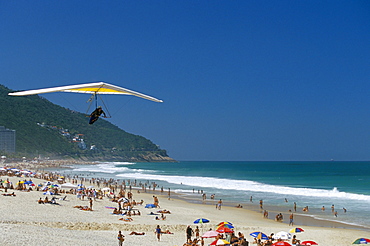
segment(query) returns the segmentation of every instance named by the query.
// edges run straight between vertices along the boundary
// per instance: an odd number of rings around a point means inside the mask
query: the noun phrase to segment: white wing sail
[[[76,93],[99,94],[109,94],[126,95],[130,95],[139,97],[156,102],[164,102],[161,100],[153,97],[137,92],[121,87],[113,85],[103,82],[93,82],[95,83],[90,83],[75,85],[48,88],[31,90],[15,92],[10,93],[7,95],[16,96],[23,96],[39,94],[45,93],[60,92],[72,92]]]

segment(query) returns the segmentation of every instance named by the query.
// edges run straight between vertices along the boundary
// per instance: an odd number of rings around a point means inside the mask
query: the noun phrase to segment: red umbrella
[[[222,233],[230,233],[235,232],[231,229],[226,227],[218,227],[220,228],[216,229],[217,232]]]
[[[287,242],[283,241],[277,241],[279,242],[275,242],[275,243],[271,245],[274,246],[290,246],[292,245]]]
[[[301,245],[318,245],[316,242],[312,241],[304,241],[299,244]]]

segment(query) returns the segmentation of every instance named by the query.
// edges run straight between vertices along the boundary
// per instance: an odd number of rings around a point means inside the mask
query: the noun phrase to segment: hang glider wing
[[[57,87],[48,88],[31,90],[15,92],[10,93],[7,95],[16,96],[23,96],[55,92],[72,92],[76,93],[99,94],[107,94],[126,95],[130,95],[139,97],[156,102],[163,102],[163,101],[153,97],[137,92],[128,89],[113,85],[103,82],[96,82],[92,83],[82,84],[77,85],[73,85]]]

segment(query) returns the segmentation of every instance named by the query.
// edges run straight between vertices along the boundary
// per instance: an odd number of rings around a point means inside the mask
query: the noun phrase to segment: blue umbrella
[[[261,232],[254,232],[250,233],[250,235],[258,239],[268,240],[269,239],[267,235]]]
[[[199,223],[209,223],[209,220],[202,218],[196,220],[192,223],[198,224]]]

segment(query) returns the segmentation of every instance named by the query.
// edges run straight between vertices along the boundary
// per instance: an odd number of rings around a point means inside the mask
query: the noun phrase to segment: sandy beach
[[[120,220],[123,216],[111,214],[113,210],[105,207],[118,207],[117,203],[113,202],[107,197],[93,201],[93,211],[83,211],[73,207],[78,206],[89,206],[89,202],[86,198],[82,200],[71,194],[56,195],[59,205],[45,204],[38,204],[38,199],[47,197],[51,199],[52,195],[43,195],[43,191],[30,191],[8,190],[6,194],[14,192],[17,196],[3,196],[6,192],[1,188],[0,193],[0,211],[1,215],[0,238],[0,245],[118,245],[117,234],[120,229],[125,236],[124,245],[183,245],[186,241],[185,229],[189,224],[194,230],[197,225],[192,222],[199,218],[207,218],[211,222],[199,227],[205,232],[211,228],[214,230],[217,224],[222,221],[229,221],[233,223],[236,233],[242,232],[252,246],[253,237],[248,234],[255,231],[262,231],[268,235],[282,231],[288,231],[294,227],[268,219],[264,219],[261,213],[241,208],[223,206],[221,210],[216,209],[215,205],[190,203],[175,196],[168,200],[166,191],[162,194],[159,192],[155,194],[159,199],[160,208],[145,208],[145,204],[153,202],[153,193],[146,193],[133,191],[133,198],[137,201],[144,200],[144,205],[137,205],[133,208],[140,210],[141,215],[132,216],[133,222],[127,222]],[[305,226],[303,217],[303,224],[294,226],[304,228],[305,232],[295,234],[300,241],[312,240],[321,245],[331,245],[342,246],[351,245],[354,240],[361,237],[370,237],[370,231],[324,227]],[[148,214],[152,212],[156,213],[161,209],[171,210],[171,214],[166,214],[166,220],[155,220],[155,216]],[[154,232],[157,225],[160,225],[161,229],[173,232],[173,234],[163,234],[159,243]],[[8,179],[15,185],[21,180],[30,178],[1,176],[2,181]],[[34,184],[44,184],[44,179],[31,178]],[[145,232],[145,235],[129,235],[131,231]],[[205,245],[211,243],[214,239],[205,239]],[[58,200],[66,195],[66,200]]]

